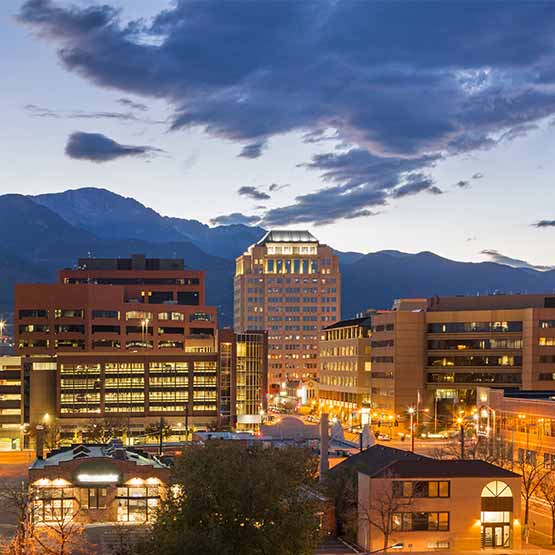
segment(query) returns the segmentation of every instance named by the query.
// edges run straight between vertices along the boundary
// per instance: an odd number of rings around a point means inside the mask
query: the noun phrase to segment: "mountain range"
[[[133,253],[143,253],[151,257],[183,257],[187,267],[206,270],[208,303],[218,306],[221,325],[232,324],[234,259],[265,233],[264,228],[241,225],[210,227],[196,220],[166,217],[130,198],[123,197],[104,189],[85,188],[70,191],[30,196],[11,194],[0,196],[0,313],[13,312],[13,287],[16,282],[35,282],[54,281],[58,269],[73,266],[78,258],[91,255],[98,257],[126,257]],[[395,298],[461,294],[482,294],[495,292],[552,292],[555,288],[555,271],[542,272],[525,268],[515,268],[493,262],[471,263],[453,261],[428,252],[409,254],[397,251],[384,250],[375,253],[338,252],[343,277],[342,296],[342,317],[349,317],[368,308],[389,308]]]

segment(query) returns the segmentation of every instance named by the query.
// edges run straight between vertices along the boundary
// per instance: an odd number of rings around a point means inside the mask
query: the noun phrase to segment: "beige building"
[[[521,543],[520,506],[520,478],[517,474],[482,461],[472,460],[431,460],[424,461],[398,460],[374,473],[358,472],[358,544],[368,551],[381,551],[386,547],[396,552],[415,552],[444,551],[448,553],[494,549],[520,549]]]
[[[372,406],[398,419],[407,420],[409,406],[414,408],[419,422],[433,429],[451,423],[455,415],[477,405],[477,388],[481,386],[510,387],[525,390],[549,390],[555,387],[555,296],[543,295],[494,295],[470,297],[436,297],[428,299],[403,299],[396,301],[392,312],[377,315],[373,320],[372,337]]]
[[[371,406],[371,383],[370,378],[371,372],[371,316],[367,316],[358,318],[340,321],[324,328],[319,345],[318,401],[320,410],[324,411],[350,425],[362,423],[364,412],[369,413]]]
[[[534,465],[542,464],[547,468],[555,469],[555,391],[526,391],[478,388],[478,435],[486,439],[490,450],[516,462],[528,462]]]
[[[286,380],[300,380],[313,378],[318,371],[318,341],[322,329],[340,319],[341,307],[341,279],[338,260],[331,247],[321,244],[309,231],[270,231],[258,242],[237,258],[234,287],[234,329],[240,334],[248,330],[268,330],[270,392],[277,393]]]
[[[9,450],[22,448],[24,435],[24,397],[25,393],[21,362],[21,358],[16,356],[2,356],[0,359],[0,450]]]

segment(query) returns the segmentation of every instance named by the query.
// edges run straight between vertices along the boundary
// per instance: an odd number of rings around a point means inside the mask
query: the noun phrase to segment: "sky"
[[[371,252],[388,248],[408,252],[431,251],[449,258],[468,261],[494,260],[520,266],[548,268],[555,264],[553,245],[555,236],[555,156],[555,1],[458,2],[317,0],[201,0],[197,1],[129,0],[2,0],[0,7],[0,98],[3,114],[0,156],[0,193],[36,194],[85,187],[101,187],[137,200],[163,214],[217,224],[241,222],[272,228],[308,228],[321,240],[342,251]]]

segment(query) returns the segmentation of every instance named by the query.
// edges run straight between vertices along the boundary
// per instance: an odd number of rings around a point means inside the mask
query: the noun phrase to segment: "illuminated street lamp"
[[[464,459],[465,454],[464,452],[465,448],[464,437],[464,420],[462,417],[458,417],[457,420],[457,424],[459,424],[460,428],[460,433],[461,453],[461,459]]]

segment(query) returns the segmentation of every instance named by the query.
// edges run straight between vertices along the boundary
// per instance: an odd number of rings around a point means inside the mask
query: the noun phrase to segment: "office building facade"
[[[185,269],[182,260],[147,259],[141,255],[128,259],[87,259],[79,261],[77,270],[61,270],[58,284],[17,285],[15,294],[16,314],[16,346],[22,358],[22,371],[29,379],[29,407],[26,423],[42,422],[44,415],[56,416],[65,432],[82,429],[94,418],[109,418],[123,421],[131,435],[141,435],[147,426],[163,418],[169,425],[183,428],[186,421],[190,428],[237,424],[237,406],[242,414],[252,409],[251,421],[259,418],[265,402],[263,391],[267,372],[266,333],[257,331],[239,338],[230,330],[217,330],[216,308],[205,305],[204,273]],[[247,351],[251,357],[259,357],[255,366],[249,359],[250,385],[255,377],[261,391],[244,386],[243,355]],[[231,348],[229,364],[223,368],[222,352]],[[237,405],[237,393],[242,401]]]
[[[307,231],[270,231],[257,243],[236,259],[236,268],[234,286],[234,330],[240,334],[249,329],[268,331],[269,385],[272,392],[276,393],[287,380],[302,380],[314,378],[318,369],[318,342],[322,329],[340,319],[341,307],[341,279],[338,260],[329,246],[322,244]]]
[[[494,295],[470,297],[436,297],[428,299],[399,299],[391,312],[377,315],[373,321],[371,371],[373,382],[372,406],[376,409],[406,420],[409,406],[417,410],[422,423],[449,424],[456,411],[462,411],[477,404],[477,388],[481,386],[510,387],[525,390],[553,390],[555,375],[555,297],[547,295]]]
[[[323,329],[319,346],[318,401],[320,410],[340,419],[344,423],[351,425],[361,424],[365,420],[362,416],[364,412],[368,415],[371,405],[371,316],[367,316],[358,318],[340,321]]]

